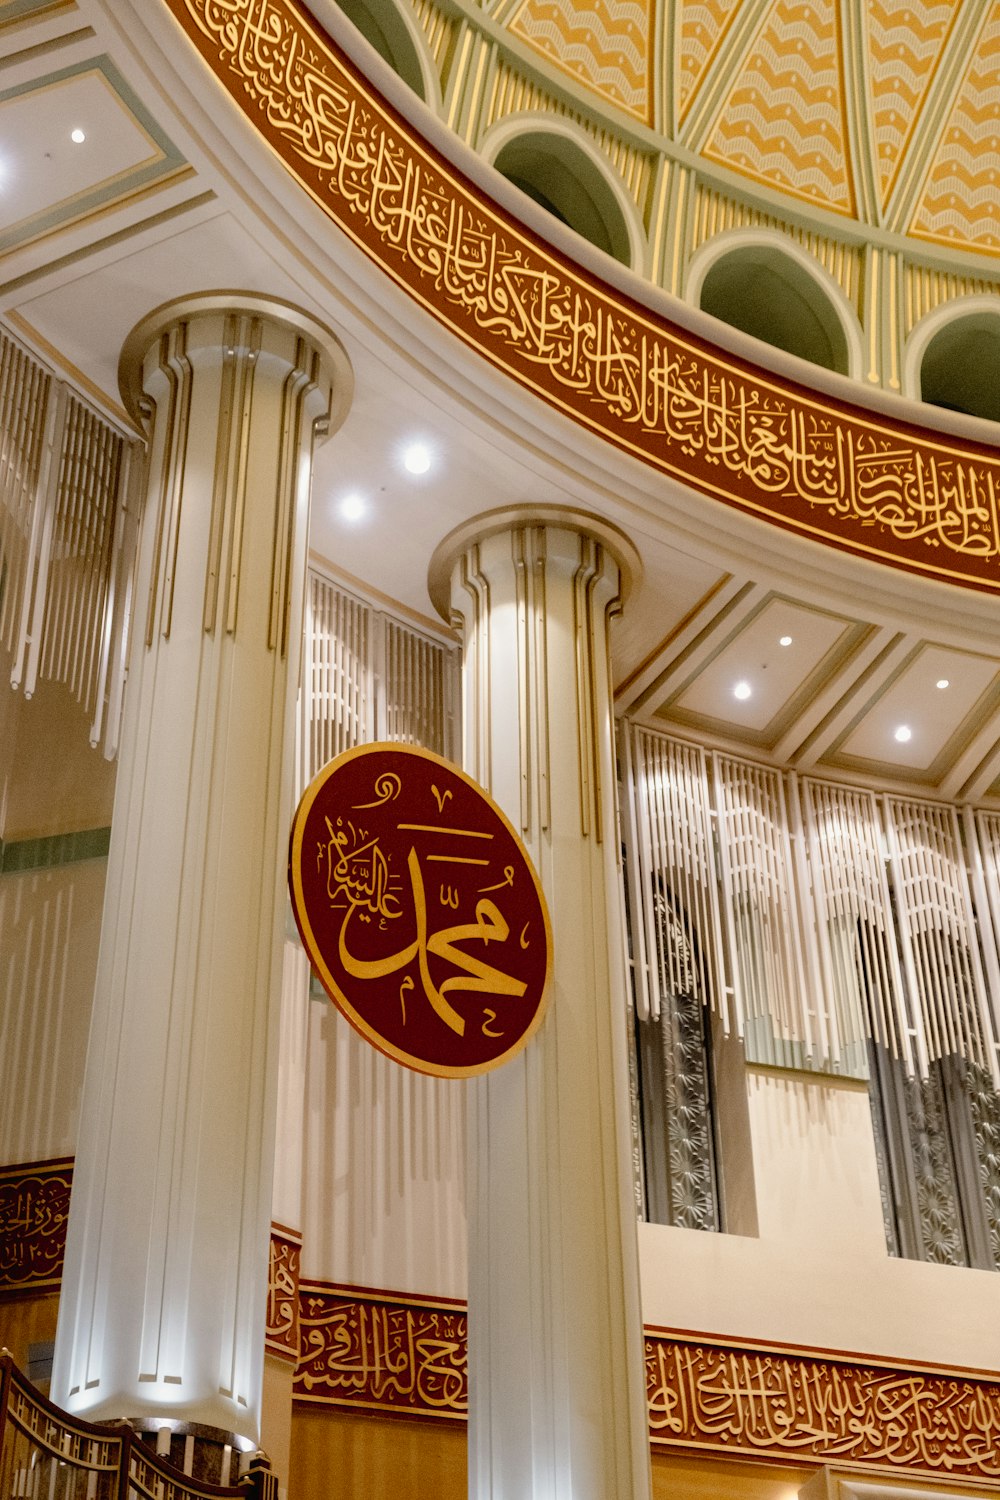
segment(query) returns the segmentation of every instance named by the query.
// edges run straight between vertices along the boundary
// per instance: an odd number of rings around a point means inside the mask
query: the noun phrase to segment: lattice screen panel
[[[112,548],[124,446],[122,438],[71,395],[67,401],[51,526],[45,537],[46,582],[40,675],[66,684],[80,703],[92,710],[95,704],[103,622],[107,611],[112,573]]]
[[[306,752],[300,775],[303,789],[324,764],[349,748],[375,739],[375,709],[373,631],[374,610],[315,571],[309,570],[301,703],[304,720],[302,742]]]
[[[964,835],[957,810],[941,804],[894,797],[788,774],[626,724],[622,729],[626,785],[624,820],[629,842],[629,911],[638,1014],[655,1017],[669,994],[691,993],[714,1008],[728,1028],[744,1036],[748,1060],[865,1076],[869,1038],[901,1061],[906,1075],[926,1077],[930,1063],[954,1056],[997,1077],[1000,998],[1000,815],[966,813]]]
[[[11,340],[0,333],[0,639],[9,652],[15,652],[25,627],[23,616],[32,549],[32,532],[37,519],[37,501],[51,381],[47,373]]]
[[[754,1060],[779,1064],[799,1060],[787,1048],[796,1043],[811,1057],[826,1050],[806,1000],[808,993],[804,968],[784,788],[779,772],[732,757],[712,754],[718,830],[724,923],[729,947],[736,1013]]]
[[[715,855],[706,756],[701,749],[626,724],[624,731],[627,793],[626,810],[633,853],[628,864],[636,1006],[641,1018],[658,1017],[668,994],[690,994],[715,1006],[730,1024],[719,964],[721,951]]]
[[[871,792],[805,778],[800,785],[803,829],[807,839],[817,951],[833,1055],[852,1054],[863,1062],[865,1035],[870,1035],[914,1071],[914,1034],[907,1013],[892,920],[892,908],[886,872],[882,823],[877,800]]]
[[[306,624],[300,706],[300,779],[303,788],[326,762],[347,749],[379,739],[416,743],[445,755],[452,753],[452,712],[457,699],[457,651],[364,601],[313,568],[308,575]]]
[[[998,1084],[996,1025],[987,993],[966,859],[956,810],[951,807],[890,797],[885,799],[886,824],[905,982],[914,1001],[913,1012],[923,1052],[930,1061],[955,1054],[988,1070]]]
[[[30,696],[41,679],[64,683],[91,717],[91,743],[105,736],[105,754],[115,753],[125,664],[126,611],[123,605],[131,584],[131,557],[126,557],[124,506],[135,445],[64,385],[53,380],[44,367],[9,336],[0,331],[0,642],[12,656],[11,683]]]
[[[456,662],[455,653],[397,620],[385,616],[384,629],[384,712],[379,736],[390,740],[418,744],[443,756],[449,753],[449,727],[454,709]]]

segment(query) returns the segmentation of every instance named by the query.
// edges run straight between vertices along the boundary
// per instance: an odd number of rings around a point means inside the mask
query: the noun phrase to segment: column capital
[[[146,408],[144,369],[151,348],[162,336],[181,324],[198,327],[202,348],[217,346],[221,354],[226,347],[226,318],[240,317],[258,320],[271,330],[272,336],[306,340],[320,360],[312,378],[331,391],[329,415],[322,435],[333,433],[347,417],[353,395],[354,379],[350,360],[340,340],[327,326],[297,306],[279,298],[231,289],[193,294],[164,303],[144,316],[125,338],[119,361],[119,390],[125,408],[138,425],[143,426]],[[291,342],[287,358],[294,358],[295,342]]]
[[[626,534],[613,523],[600,516],[576,507],[551,504],[523,504],[484,512],[463,522],[444,537],[433,552],[428,573],[428,589],[434,606],[446,621],[451,620],[451,577],[455,561],[472,546],[500,533],[534,527],[541,527],[573,531],[594,539],[613,557],[620,574],[619,600],[622,605],[641,581],[643,570],[638,550]]]

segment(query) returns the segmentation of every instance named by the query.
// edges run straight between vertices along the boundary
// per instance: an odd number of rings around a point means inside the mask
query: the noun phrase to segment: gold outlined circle
[[[289,850],[289,884],[293,914],[304,947],[313,970],[333,1004],[358,1033],[384,1055],[413,1070],[433,1077],[466,1078],[489,1072],[515,1057],[534,1036],[547,1013],[552,984],[553,952],[551,920],[540,880],[528,850],[508,817],[481,785],[454,763],[430,750],[402,743],[379,741],[348,749],[326,764],[315,776],[302,795],[292,820]],[[308,818],[316,799],[332,776],[351,761],[377,752],[408,755],[439,766],[465,783],[506,829],[522,859],[533,886],[542,917],[546,947],[545,970],[540,997],[529,1025],[506,1051],[485,1062],[458,1067],[437,1064],[407,1052],[385,1039],[353,1006],[328,969],[308,915],[301,877],[303,839]]]

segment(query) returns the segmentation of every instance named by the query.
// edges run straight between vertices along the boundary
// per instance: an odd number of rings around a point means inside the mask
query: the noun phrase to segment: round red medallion
[[[549,918],[537,876],[513,827],[489,796],[456,766],[429,752],[402,744],[375,744],[348,751],[328,764],[308,786],[292,825],[289,876],[293,910],[310,961],[330,997],[355,1028],[384,1053],[417,1070],[441,1076],[465,1077],[497,1067],[521,1049],[543,1019],[552,954]]]

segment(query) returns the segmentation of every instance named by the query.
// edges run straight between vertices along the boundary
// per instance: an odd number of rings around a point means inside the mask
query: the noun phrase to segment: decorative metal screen
[[[884,804],[899,939],[906,987],[913,999],[913,1015],[921,1074],[925,1074],[928,1061],[956,1055],[989,1071],[995,1084],[1000,1083],[994,1013],[987,995],[966,858],[957,812],[947,806],[889,797]]]
[[[692,994],[702,1003],[711,1002],[729,1022],[725,991],[721,982],[718,886],[706,757],[701,749],[626,724],[624,731],[627,818],[631,855],[628,864],[632,946],[637,1011],[641,1019],[659,1016],[665,996],[676,993]],[[671,921],[664,921],[664,906],[670,909]]]
[[[91,716],[91,741],[96,745],[104,732],[105,754],[115,753],[125,666],[126,600],[131,581],[123,530],[124,503],[133,457],[140,449],[46,370],[8,335],[0,331],[0,641],[12,657],[11,684],[31,696],[40,680],[61,681]]]
[[[363,600],[313,567],[307,579],[307,602],[300,705],[300,781],[303,788],[322,766],[344,750],[379,739],[416,743],[447,756],[452,752],[457,685],[458,654],[456,649]]]
[[[805,778],[800,786],[803,830],[807,838],[814,928],[820,980],[819,995],[833,1055],[845,1056],[863,1072],[868,1034],[913,1071],[913,1030],[908,1020],[894,931],[880,812],[875,796],[870,792]]]
[[[749,1061],[866,1075],[868,1038],[900,1060],[907,1074],[925,1077],[932,1062],[951,1055],[985,1071],[997,1084],[1000,987],[1000,814],[968,814],[963,825],[956,810],[938,803],[899,798],[792,774],[690,745],[636,726],[623,727],[626,792],[625,825],[630,846],[629,905],[638,1016],[657,1015],[667,993],[690,992],[714,1008],[726,1028],[744,1036]],[[674,914],[666,924],[658,918],[658,900]]]

